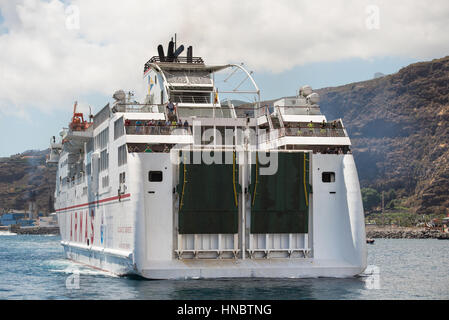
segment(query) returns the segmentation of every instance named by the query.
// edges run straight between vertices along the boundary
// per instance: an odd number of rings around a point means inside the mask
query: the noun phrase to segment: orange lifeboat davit
[[[87,129],[91,124],[91,122],[88,122],[84,120],[84,118],[83,113],[77,113],[76,111],[77,105],[77,101],[75,101],[72,119],[70,125],[69,123],[69,128],[73,131],[83,131]]]

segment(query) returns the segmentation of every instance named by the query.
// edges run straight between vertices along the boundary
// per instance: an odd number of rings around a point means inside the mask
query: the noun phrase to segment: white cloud
[[[282,72],[295,66],[313,62],[338,60],[348,58],[371,58],[394,55],[423,59],[444,56],[449,52],[449,2],[444,0],[425,3],[421,1],[281,1],[256,0],[208,1],[124,1],[112,0],[102,1],[74,0],[70,2],[27,0],[16,1],[0,0],[0,9],[4,18],[3,27],[9,31],[0,35],[0,113],[22,114],[30,107],[47,111],[71,105],[78,97],[97,94],[111,95],[115,89],[135,89],[140,83],[143,64],[156,52],[157,45],[162,42],[165,48],[170,37],[177,31],[179,43],[194,46],[194,54],[203,56],[207,63],[244,62],[256,71]],[[80,29],[68,29],[66,9],[69,4],[79,8]],[[365,23],[369,17],[366,9],[370,4],[379,7],[379,28],[370,30]]]

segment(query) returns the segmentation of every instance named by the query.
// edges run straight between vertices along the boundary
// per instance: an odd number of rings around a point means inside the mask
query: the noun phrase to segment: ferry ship
[[[159,45],[158,54],[144,64],[143,77],[147,90],[138,103],[131,92],[120,90],[114,93],[112,101],[87,119],[74,108],[70,125],[60,131],[60,139],[52,138],[50,155],[47,162],[57,164],[55,202],[64,253],[68,259],[119,275],[135,274],[149,279],[258,278],[352,277],[366,269],[366,242],[363,207],[357,172],[351,149],[351,143],[341,119],[329,121],[320,111],[319,96],[308,86],[301,87],[295,96],[266,104],[260,101],[260,91],[251,73],[242,64],[206,65],[202,58],[193,56],[193,46],[188,46],[186,56],[180,56],[185,47],[171,40],[165,55],[163,46]],[[254,100],[245,104],[221,98],[228,94],[253,95]],[[222,83],[234,83],[235,87],[227,91],[219,87],[218,74],[222,74]],[[238,74],[244,76],[242,81],[230,81]]]

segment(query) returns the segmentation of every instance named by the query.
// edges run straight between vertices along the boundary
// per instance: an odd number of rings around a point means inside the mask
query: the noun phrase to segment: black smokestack
[[[174,57],[175,59],[183,52],[184,48],[184,47],[182,44],[179,48],[178,47],[174,53]]]
[[[191,46],[189,46],[187,50],[187,61],[188,63],[192,63],[193,59],[193,47]]]
[[[161,44],[158,46],[158,50],[159,58],[161,62],[165,62],[165,57],[163,47]]]
[[[174,56],[174,42],[172,41],[170,41],[168,46],[167,59],[168,62],[173,62]]]

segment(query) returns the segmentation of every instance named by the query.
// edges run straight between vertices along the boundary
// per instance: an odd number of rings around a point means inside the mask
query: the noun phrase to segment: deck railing
[[[306,126],[300,126],[302,127],[290,128],[285,128],[281,129],[281,135],[286,136],[299,136],[312,137],[310,136],[317,137],[345,137],[346,135],[344,129],[340,128],[310,128]]]
[[[275,106],[275,113],[280,112],[283,116],[298,115],[321,115],[320,107],[316,105],[305,105],[303,106]]]
[[[202,104],[211,104],[211,99],[210,95],[177,95],[175,94],[171,96],[174,103],[183,103]]]
[[[126,130],[126,134],[133,135],[191,135],[191,127],[178,126],[166,125],[161,126],[155,125],[150,126],[125,126]]]
[[[113,107],[113,111],[118,112],[137,112],[158,113],[164,113],[166,108],[167,104],[153,104],[133,103],[116,103]]]

